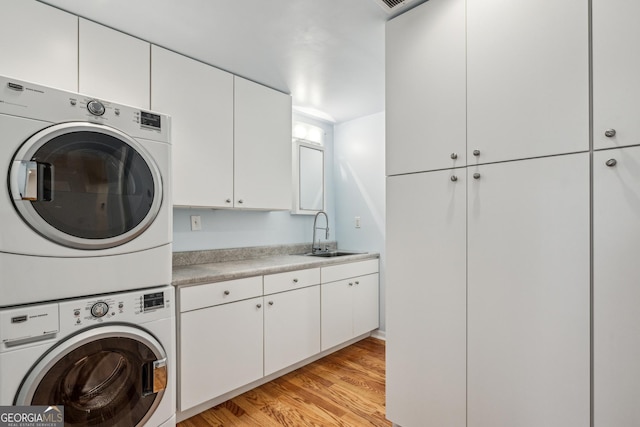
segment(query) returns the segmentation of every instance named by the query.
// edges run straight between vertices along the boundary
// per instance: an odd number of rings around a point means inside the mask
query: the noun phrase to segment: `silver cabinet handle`
[[[224,293],[224,295],[229,295],[230,293],[230,291],[229,290],[225,290]]]
[[[617,164],[617,160],[615,159],[610,159],[605,162],[606,166],[611,167],[615,166]]]
[[[356,281],[355,284],[358,285],[361,283],[358,281]]]
[[[243,199],[239,199],[238,202],[239,204],[243,204]]]
[[[473,155],[477,157],[480,156],[480,150],[477,149],[473,151]]]
[[[229,198],[228,197],[225,201],[225,203],[231,203],[231,199]]]
[[[616,134],[616,130],[614,129],[607,129],[605,132],[605,136],[609,138],[614,137]]]
[[[298,279],[296,278],[294,278],[293,281],[294,283],[298,283]]]
[[[353,283],[351,282],[348,283],[349,286],[353,286]]]
[[[450,158],[454,160],[458,158],[458,154],[456,153],[451,153]]]
[[[272,305],[273,307],[274,303],[273,301],[269,301],[268,303],[271,307]]]
[[[258,309],[262,307],[262,304],[258,303],[256,306]]]
[[[473,176],[473,178],[477,180],[478,178],[479,180],[481,176],[480,173],[474,173]]]
[[[455,175],[452,175],[450,178],[452,182],[456,182],[458,179],[459,178]]]

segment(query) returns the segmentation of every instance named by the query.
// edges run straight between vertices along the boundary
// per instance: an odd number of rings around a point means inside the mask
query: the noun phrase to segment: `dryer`
[[[0,145],[0,176],[7,177],[6,185],[0,186],[0,307],[142,288],[170,284],[171,277],[172,210],[170,188],[170,120],[168,116],[83,95],[59,90],[0,76],[0,127],[2,134]]]
[[[0,309],[0,405],[39,405],[64,407],[65,426],[128,427],[134,426],[163,427],[175,426],[176,385],[174,291],[172,286],[145,290]]]

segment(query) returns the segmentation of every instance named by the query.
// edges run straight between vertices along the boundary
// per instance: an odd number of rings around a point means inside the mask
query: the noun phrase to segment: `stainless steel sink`
[[[353,255],[361,254],[365,254],[367,252],[338,251],[318,252],[314,253],[310,253],[304,254],[308,256],[323,257],[335,257]]]

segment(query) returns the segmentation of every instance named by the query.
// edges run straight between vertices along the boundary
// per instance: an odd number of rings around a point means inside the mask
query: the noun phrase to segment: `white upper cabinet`
[[[65,90],[78,91],[78,17],[34,0],[4,0],[2,4],[2,25],[0,25],[0,50],[2,57],[0,61],[0,74]]]
[[[290,96],[236,76],[235,80],[234,127],[234,181],[235,189],[234,206],[239,208],[277,210],[290,210],[292,201],[292,151],[291,147],[292,109]]]
[[[173,200],[174,205],[189,206],[233,207],[233,75],[205,64],[153,45],[152,53],[151,109],[171,115],[172,119]]]
[[[465,41],[465,0],[431,0],[387,23],[386,34],[386,174],[391,175],[459,166],[465,166],[466,142],[466,76]]]
[[[590,272],[589,153],[581,153],[513,162],[508,162],[469,168],[468,197],[468,294],[467,387],[468,427],[551,427],[588,426],[590,421]]]
[[[85,19],[80,18],[79,25],[79,91],[84,94],[110,101],[147,109],[150,108],[150,47],[149,43]]]
[[[625,0],[592,0],[593,26],[593,97],[594,149],[610,148],[640,144],[640,101],[640,51],[637,44],[640,39],[640,27],[637,22],[640,15],[640,2]]]
[[[468,164],[483,163],[589,150],[589,37],[588,0],[543,0],[534,2],[527,0],[467,0],[467,64]],[[479,155],[474,158],[473,151],[478,149]]]

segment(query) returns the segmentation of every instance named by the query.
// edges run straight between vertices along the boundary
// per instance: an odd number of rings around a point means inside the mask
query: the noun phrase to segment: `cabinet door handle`
[[[296,278],[294,278],[293,281],[294,283],[298,283],[298,279]]]
[[[269,301],[268,303],[271,307],[272,305],[273,307],[274,303],[273,301]]]
[[[459,178],[455,175],[452,175],[450,178],[452,182],[456,182],[458,179]]]
[[[355,284],[358,285],[361,283],[358,281],[356,281]]]
[[[481,156],[480,155],[480,150],[476,149],[473,151],[473,155],[477,157]]]
[[[477,180],[480,179],[481,175],[480,173],[474,173],[473,176],[473,178]]]
[[[258,309],[262,307],[262,304],[258,303],[256,306]]]
[[[229,198],[228,197],[225,201],[225,203],[231,203],[231,199]]]
[[[243,199],[239,199],[238,202],[239,204],[243,204]]]
[[[616,130],[611,128],[612,129],[607,129],[605,132],[605,136],[609,138],[614,137],[616,134]]]
[[[224,295],[229,295],[230,293],[230,291],[229,290],[225,290],[224,293]]]
[[[349,286],[353,286],[353,283],[351,282],[348,283]]]
[[[455,153],[451,153],[450,158],[454,160],[458,158],[458,154],[454,152]]]
[[[612,158],[612,159],[607,160],[605,164],[609,167],[613,167],[617,164],[617,160]]]

